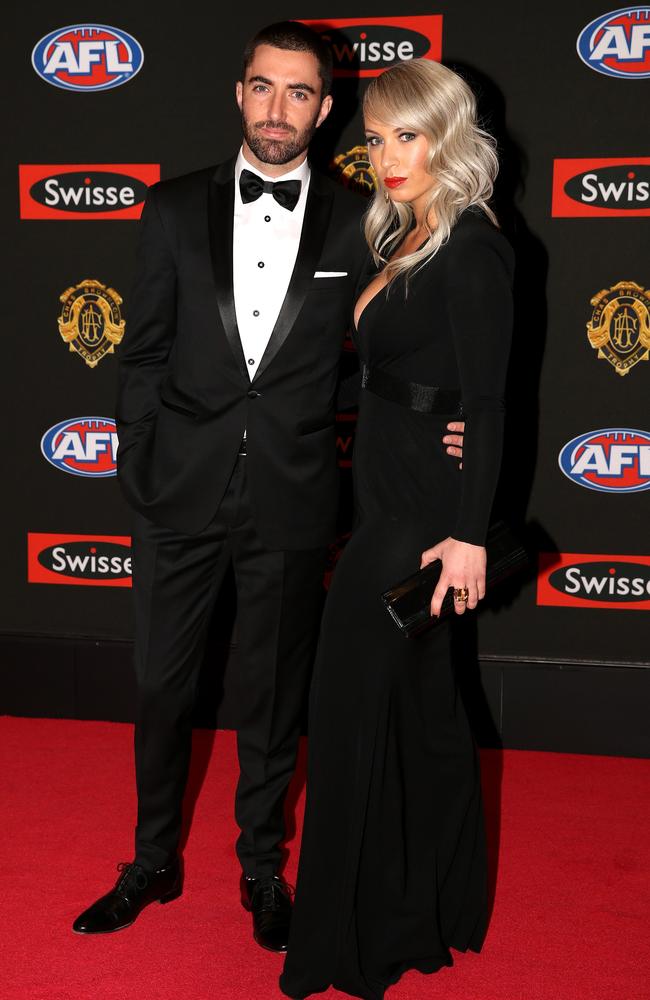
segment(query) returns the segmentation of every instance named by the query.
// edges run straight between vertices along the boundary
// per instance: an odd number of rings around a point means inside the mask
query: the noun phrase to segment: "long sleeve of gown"
[[[479,234],[471,230],[455,243],[448,260],[447,285],[447,307],[458,367],[465,424],[461,496],[457,520],[452,535],[456,539],[478,545],[484,544],[501,463],[505,407],[504,395],[512,328],[512,278],[514,266],[512,248],[499,231],[486,229]]]

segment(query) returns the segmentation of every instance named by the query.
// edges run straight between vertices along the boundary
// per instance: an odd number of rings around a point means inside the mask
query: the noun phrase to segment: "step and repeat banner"
[[[397,61],[419,57],[442,60],[466,77],[477,93],[483,122],[497,136],[503,165],[494,200],[499,217],[517,252],[516,327],[510,376],[507,449],[498,505],[525,529],[534,551],[534,571],[481,617],[479,649],[484,656],[632,664],[647,659],[647,615],[650,608],[650,258],[647,251],[650,208],[650,150],[643,124],[650,88],[650,6],[607,10],[607,0],[576,0],[523,10],[516,0],[483,5],[464,0],[448,3],[384,3],[349,5],[304,2],[285,7],[243,5],[226,13],[191,0],[183,4],[53,3],[17,4],[4,57],[6,119],[3,123],[2,230],[4,332],[2,351],[4,548],[0,632],[20,634],[130,638],[130,516],[114,478],[118,443],[114,420],[116,362],[129,332],[130,294],[138,221],[149,184],[227,159],[238,150],[240,131],[234,91],[246,38],[271,19],[304,19],[330,40],[335,62],[335,109],[312,149],[314,162],[364,197],[374,189],[358,110],[367,81]],[[343,482],[340,541],[331,549],[331,570],[349,529],[354,416],[339,416],[338,452]],[[342,329],[343,365],[354,368],[353,350]]]

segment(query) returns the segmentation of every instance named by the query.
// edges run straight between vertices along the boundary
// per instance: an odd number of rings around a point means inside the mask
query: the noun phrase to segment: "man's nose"
[[[285,95],[279,91],[275,91],[272,96],[269,108],[269,117],[273,122],[284,121],[285,99]]]

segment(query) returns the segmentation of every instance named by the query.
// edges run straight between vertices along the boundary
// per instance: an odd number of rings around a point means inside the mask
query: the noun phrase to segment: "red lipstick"
[[[386,186],[392,189],[397,188],[408,179],[404,177],[387,177],[384,182]]]

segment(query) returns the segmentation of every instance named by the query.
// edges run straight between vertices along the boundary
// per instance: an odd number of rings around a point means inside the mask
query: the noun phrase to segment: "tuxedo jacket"
[[[150,520],[186,534],[200,533],[215,515],[227,487],[245,430],[247,435],[247,475],[258,532],[267,548],[304,549],[326,544],[335,534],[338,477],[335,448],[335,399],[343,338],[350,321],[353,293],[367,252],[360,227],[364,200],[312,170],[297,259],[280,313],[253,380],[249,379],[237,327],[233,290],[232,248],[235,160],[150,187],[141,220],[135,282],[126,336],[120,349],[117,413],[119,482],[129,504]],[[315,277],[316,272],[339,272],[339,276]]]

